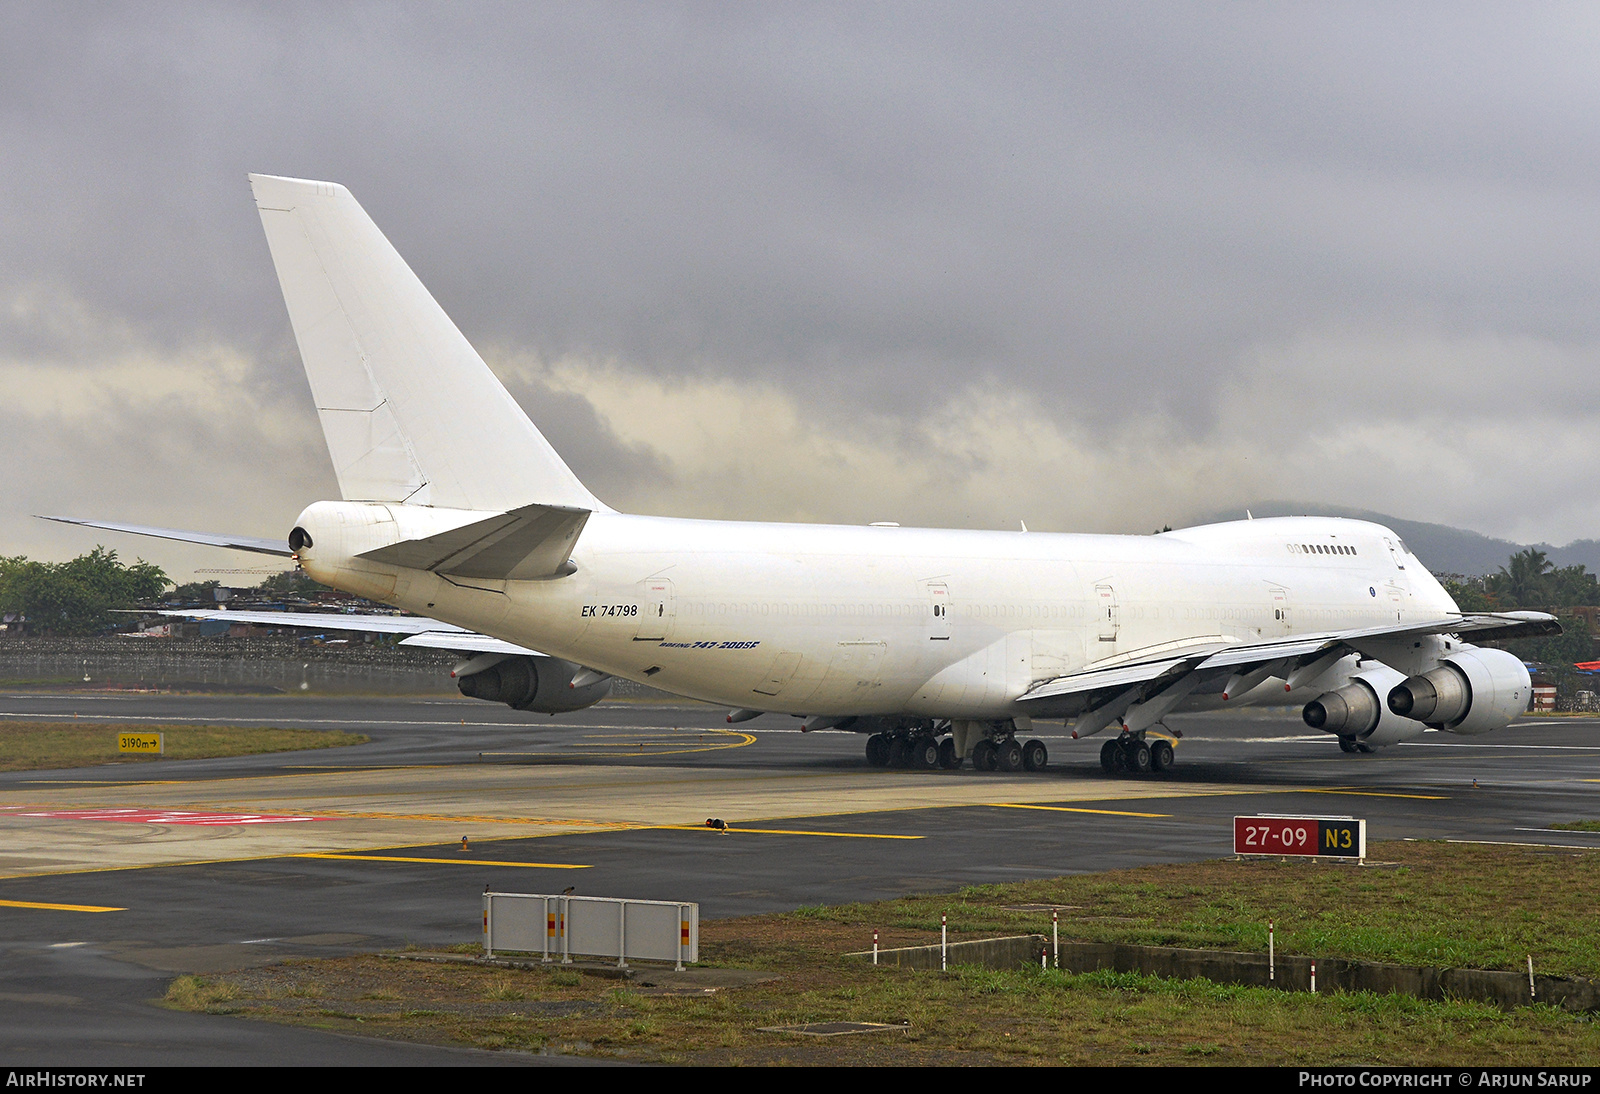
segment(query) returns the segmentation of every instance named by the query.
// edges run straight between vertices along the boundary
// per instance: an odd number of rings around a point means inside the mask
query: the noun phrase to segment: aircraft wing
[[[1037,684],[1018,699],[1042,717],[1066,716],[1099,709],[1110,703],[1137,702],[1154,697],[1193,674],[1196,678],[1184,692],[1218,690],[1223,683],[1236,677],[1255,686],[1269,675],[1280,675],[1294,683],[1293,676],[1303,674],[1305,683],[1338,658],[1351,653],[1369,654],[1396,640],[1438,634],[1470,635],[1478,640],[1560,634],[1560,624],[1552,615],[1536,612],[1470,613],[1421,622],[1294,636],[1208,648],[1200,641],[1187,656],[1175,657],[1170,646],[1153,648],[1149,656],[1125,655],[1111,665],[1096,665]]]
[[[284,540],[225,534],[208,533],[161,528],[131,524],[43,515],[42,519],[94,528],[251,552],[292,558],[293,553]]]
[[[426,617],[376,614],[320,613],[202,609],[198,610],[164,609],[153,613],[165,616],[198,619],[220,619],[229,621],[321,630],[345,630],[409,635],[399,644],[477,653],[500,653],[518,655],[549,656],[534,650]]]

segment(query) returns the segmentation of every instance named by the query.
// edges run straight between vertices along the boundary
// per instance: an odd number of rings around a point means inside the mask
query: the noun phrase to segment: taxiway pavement
[[[1372,838],[1442,838],[1600,847],[1600,835],[1549,831],[1550,822],[1600,817],[1600,719],[1532,718],[1481,739],[1438,734],[1370,756],[1341,754],[1332,738],[1307,731],[1293,710],[1170,718],[1184,735],[1175,772],[1155,779],[1105,778],[1098,765],[1099,740],[1073,742],[1060,727],[1039,727],[1052,767],[1038,774],[879,770],[866,766],[858,734],[799,732],[795,720],[772,716],[730,727],[713,707],[612,703],[551,719],[465,699],[185,696],[16,693],[0,696],[0,721],[31,720],[277,725],[365,732],[372,742],[351,748],[202,761],[131,763],[67,771],[0,773],[0,1055],[26,1064],[277,1063],[539,1063],[539,1058],[390,1045],[153,1007],[174,974],[213,972],[293,957],[475,941],[483,888],[699,901],[703,917],[721,917],[1164,861],[1191,861],[1230,853],[1232,816],[1262,812],[1366,816]],[[728,822],[727,836],[704,828],[708,816]]]

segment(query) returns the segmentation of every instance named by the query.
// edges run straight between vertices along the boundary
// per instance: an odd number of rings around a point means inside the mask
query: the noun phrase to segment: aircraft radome
[[[859,730],[872,764],[1012,770],[1044,768],[1046,748],[1028,737],[1033,721],[1064,719],[1079,737],[1110,730],[1100,756],[1106,769],[1141,773],[1169,768],[1175,755],[1161,720],[1172,711],[1303,701],[1305,722],[1336,736],[1345,751],[1370,751],[1435,729],[1470,735],[1502,727],[1528,706],[1530,675],[1515,655],[1462,641],[1558,632],[1554,618],[1540,613],[1464,614],[1394,532],[1371,522],[1311,517],[1250,520],[1132,536],[733,522],[632,515],[611,510],[577,479],[347,190],[335,184],[252,174],[253,190],[343,498],[307,506],[283,542],[86,520],[74,523],[293,557],[314,580],[421,615],[362,617],[359,626],[411,633],[405,642],[465,651],[454,673],[464,694],[542,713],[575,710],[602,699],[616,676],[730,707],[730,722],[769,713],[804,717],[804,727]],[[297,620],[322,627],[358,622],[342,616]]]

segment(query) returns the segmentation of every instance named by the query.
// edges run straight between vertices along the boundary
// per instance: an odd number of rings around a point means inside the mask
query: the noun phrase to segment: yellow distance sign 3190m
[[[159,733],[148,734],[134,733],[123,733],[118,735],[118,749],[120,753],[164,754],[164,745],[163,734]]]

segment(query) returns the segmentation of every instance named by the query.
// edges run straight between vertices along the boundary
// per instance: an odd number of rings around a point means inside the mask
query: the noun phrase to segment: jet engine
[[[1370,747],[1388,746],[1419,737],[1426,729],[1422,723],[1396,714],[1386,707],[1381,697],[1393,691],[1404,679],[1400,673],[1384,664],[1372,662],[1352,675],[1348,683],[1307,703],[1302,712],[1303,719],[1308,726],[1356,740]]]
[[[1395,714],[1459,734],[1479,734],[1502,728],[1527,707],[1531,689],[1530,675],[1520,658],[1504,650],[1469,647],[1443,656],[1439,667],[1403,681],[1388,693],[1387,706]]]
[[[464,696],[505,703],[515,709],[551,714],[573,711],[592,705],[609,695],[613,679],[608,676],[574,687],[573,678],[584,670],[579,665],[555,658],[520,655],[508,657],[469,674],[458,676],[458,687]]]

